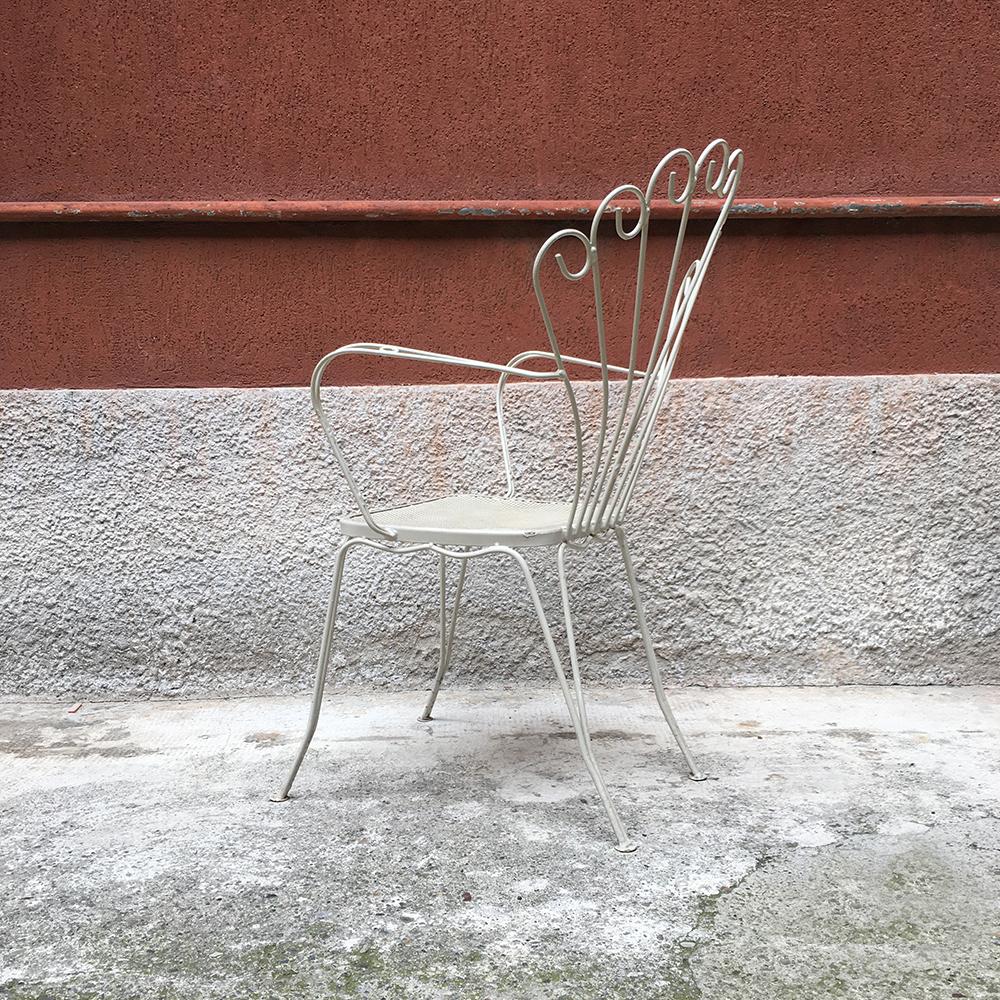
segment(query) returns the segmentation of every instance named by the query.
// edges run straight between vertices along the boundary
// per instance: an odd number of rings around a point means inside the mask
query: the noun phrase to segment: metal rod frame
[[[586,765],[611,824],[619,852],[635,851],[610,797],[591,744],[566,568],[566,553],[598,540],[614,538],[619,548],[658,705],[682,753],[692,779],[703,779],[666,697],[625,534],[624,525],[685,330],[727,216],[733,204],[743,165],[743,152],[717,139],[696,158],[689,150],[675,149],[660,160],[644,190],[627,183],[614,188],[600,203],[588,231],[561,229],[544,242],[535,259],[531,277],[551,349],[522,352],[504,364],[379,343],[352,343],[328,353],[316,364],[311,383],[311,399],[324,433],[371,537],[350,537],[337,550],[333,584],[322,637],[313,698],[305,735],[293,766],[275,801],[286,800],[318,725],[347,554],[354,548],[408,556],[426,552],[438,555],[440,652],[437,671],[421,720],[429,720],[451,659],[463,586],[469,560],[500,554],[515,560],[521,571]],[[513,544],[491,544],[468,548],[451,547],[429,542],[400,542],[389,523],[381,523],[363,498],[349,464],[333,431],[321,391],[324,372],[335,359],[352,353],[497,372],[496,410],[508,498],[515,498],[516,486],[505,419],[505,389],[510,377],[561,382],[570,407],[575,445],[575,481],[567,522],[555,552],[572,685],[568,679],[528,562]],[[615,234],[623,241],[638,239],[634,299],[627,366],[609,362],[599,251],[601,222],[612,214]],[[552,261],[563,278],[574,283],[589,278],[594,300],[598,359],[562,355],[545,292]],[[648,232],[654,193],[665,180],[665,199],[676,208],[679,219],[675,244],[651,342],[647,346],[642,339]],[[699,189],[718,201],[718,215],[699,256],[683,266],[683,248],[695,193]],[[600,369],[600,410],[596,428],[585,423],[568,367]],[[461,565],[450,615],[447,606],[447,559],[458,559]],[[568,264],[560,248],[567,243],[582,248],[583,260],[574,267]],[[552,366],[539,370],[526,366],[542,360]],[[625,201],[632,207],[633,222],[627,225]],[[624,376],[612,392],[612,375]]]

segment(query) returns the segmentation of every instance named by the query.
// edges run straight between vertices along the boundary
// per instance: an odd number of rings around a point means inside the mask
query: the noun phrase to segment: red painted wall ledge
[[[169,200],[145,201],[0,202],[0,222],[79,221],[350,221],[369,220],[392,221],[490,221],[576,219],[591,218],[599,203],[595,200],[478,200],[456,201],[416,200]],[[1000,195],[956,195],[948,196],[844,196],[760,198],[737,199],[732,210],[732,218],[757,219],[874,218],[1000,216]],[[718,200],[694,201],[692,216],[713,216],[718,210]],[[677,207],[664,201],[653,201],[653,217],[669,218],[678,215]],[[634,203],[622,202],[625,215],[636,212]]]

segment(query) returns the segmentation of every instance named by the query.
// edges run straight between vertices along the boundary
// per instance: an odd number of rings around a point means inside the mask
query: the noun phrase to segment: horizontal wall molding
[[[410,221],[414,222],[491,221],[499,222],[589,219],[600,203],[593,200],[524,200],[215,200],[0,202],[0,222],[67,221],[71,222],[244,221]],[[964,217],[1000,216],[1000,195],[954,195],[950,196],[855,196],[756,198],[739,199],[734,204],[731,217],[750,220],[786,219]],[[691,211],[694,217],[714,216],[719,208],[717,200],[695,200]],[[653,201],[653,217],[668,218],[678,215],[677,207],[665,201]],[[635,204],[621,203],[626,215],[635,213]]]

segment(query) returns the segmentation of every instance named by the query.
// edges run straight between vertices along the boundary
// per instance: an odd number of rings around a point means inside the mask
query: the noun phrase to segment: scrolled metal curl
[[[562,253],[556,251],[554,258],[564,278],[571,281],[579,281],[589,273],[592,267],[594,248],[587,235],[578,229],[568,228],[557,232],[547,239],[536,254],[532,271],[534,283],[537,291],[539,287],[541,266],[552,247],[563,239],[575,238],[584,246],[586,255],[582,267],[578,270],[574,271],[567,265]]]
[[[549,237],[543,244],[536,255],[533,270],[533,281],[538,287],[541,267],[546,257],[555,245],[565,239],[572,238],[578,240],[585,248],[586,256],[582,266],[575,270],[569,266],[561,252],[554,253],[553,257],[564,278],[571,281],[580,281],[591,272],[597,251],[599,225],[610,209],[614,215],[617,235],[623,240],[631,240],[644,231],[649,221],[649,206],[645,193],[635,185],[623,184],[614,189],[605,196],[594,215],[589,236],[578,229],[570,228],[561,230]],[[633,226],[627,229],[624,220],[624,207],[610,204],[624,195],[635,197],[639,211],[638,218]]]
[[[698,158],[696,170],[699,175],[704,167],[704,185],[706,192],[724,198],[733,190],[737,182],[743,166],[743,152],[739,149],[732,151],[727,141],[718,139],[708,145]]]
[[[590,232],[590,243],[596,247],[600,224],[610,207],[614,213],[617,235],[624,240],[631,240],[643,230],[648,222],[649,208],[645,195],[642,190],[632,184],[622,184],[615,188],[606,195],[599,205],[592,220]],[[623,208],[619,206],[611,206],[612,201],[619,199],[624,195],[630,195],[636,199],[639,209],[639,217],[635,225],[630,229],[625,229],[623,222]]]
[[[663,172],[672,161],[679,159],[683,160],[687,167],[686,177],[683,190],[678,195],[677,191],[678,175],[676,169],[671,169],[667,181],[667,201],[674,205],[679,206],[690,201],[693,196],[697,175],[695,160],[693,154],[687,148],[676,148],[662,157],[650,176],[646,192],[646,200],[650,203],[653,199],[653,194]]]

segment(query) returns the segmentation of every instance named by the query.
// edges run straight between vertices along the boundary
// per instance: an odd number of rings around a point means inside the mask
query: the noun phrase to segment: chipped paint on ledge
[[[489,221],[579,219],[591,218],[600,203],[595,200],[557,200],[525,199],[492,201],[386,200],[278,200],[27,202],[0,202],[0,222],[75,221],[399,221]],[[947,217],[1000,215],[1000,195],[951,195],[945,196],[845,196],[754,198],[739,199],[733,204],[732,217],[745,220],[770,219]],[[719,207],[716,199],[694,200],[692,216],[714,216]],[[662,199],[652,204],[653,217],[668,218],[678,215],[678,207]],[[621,204],[626,216],[635,212],[634,204]]]

